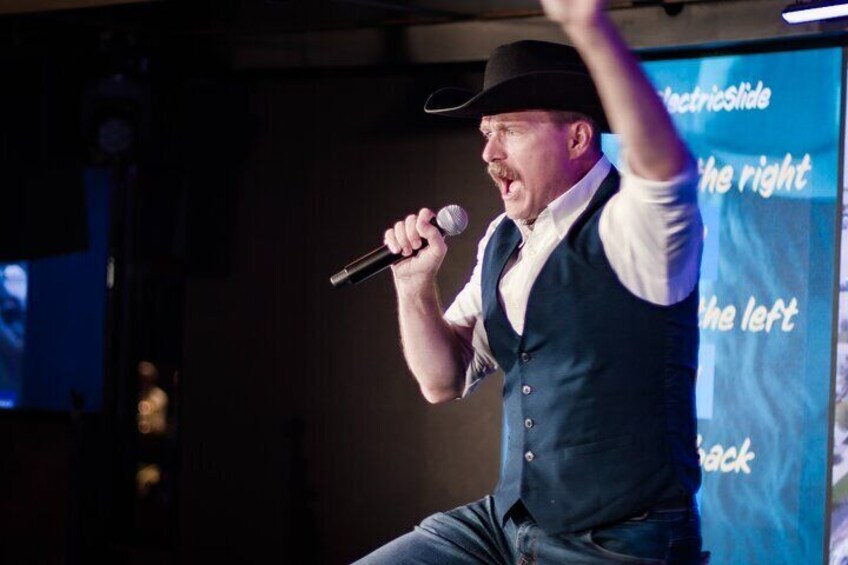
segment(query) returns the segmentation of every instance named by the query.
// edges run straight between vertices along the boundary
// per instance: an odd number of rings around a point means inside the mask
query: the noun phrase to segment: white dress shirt
[[[620,188],[601,212],[599,233],[605,254],[622,285],[638,297],[654,304],[665,306],[675,304],[688,296],[697,284],[703,238],[703,228],[697,204],[697,173],[693,165],[683,173],[667,181],[649,181],[622,170]],[[522,237],[518,252],[509,262],[499,283],[499,298],[510,323],[519,335],[523,334],[525,313],[530,291],[544,264],[586,207],[612,167],[606,157],[602,157],[579,182],[545,207],[531,227],[516,221]],[[482,261],[487,243],[506,214],[500,214],[489,226],[478,246],[477,261],[470,279],[444,314],[463,342],[465,361],[467,365],[464,396],[472,392],[484,377],[499,368],[490,349],[483,322],[481,278]]]

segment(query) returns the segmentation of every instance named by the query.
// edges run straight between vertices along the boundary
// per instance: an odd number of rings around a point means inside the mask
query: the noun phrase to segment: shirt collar
[[[559,239],[564,238],[568,230],[587,205],[611,170],[611,163],[603,154],[590,171],[569,189],[550,203],[538,216],[532,227],[520,222],[516,222],[522,237],[522,244],[529,236],[531,232],[537,229],[549,229],[552,225]]]

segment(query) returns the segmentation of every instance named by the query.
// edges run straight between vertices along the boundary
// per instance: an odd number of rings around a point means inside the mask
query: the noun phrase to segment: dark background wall
[[[422,116],[420,110],[430,87],[468,77],[468,72],[435,69],[290,76],[244,77],[239,84],[249,92],[250,114],[259,127],[237,188],[238,196],[225,276],[189,279],[186,296],[182,506],[181,523],[185,548],[192,553],[258,557],[268,551],[282,558],[308,538],[318,541],[313,549],[328,563],[347,562],[409,528],[429,513],[480,497],[494,486],[498,468],[500,428],[499,385],[494,381],[469,400],[441,406],[427,405],[405,367],[400,350],[390,273],[353,288],[332,289],[327,278],[345,263],[381,243],[382,233],[395,219],[422,207],[457,202],[466,207],[472,219],[467,233],[454,239],[441,276],[444,300],[449,302],[467,278],[475,256],[477,238],[498,210],[497,196],[478,159],[481,145],[475,124]]]

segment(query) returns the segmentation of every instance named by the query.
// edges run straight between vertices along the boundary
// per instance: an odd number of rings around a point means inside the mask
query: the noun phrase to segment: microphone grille
[[[460,205],[451,204],[440,209],[437,215],[437,225],[444,231],[446,235],[454,236],[463,232],[466,228],[468,224],[468,216],[465,210]]]

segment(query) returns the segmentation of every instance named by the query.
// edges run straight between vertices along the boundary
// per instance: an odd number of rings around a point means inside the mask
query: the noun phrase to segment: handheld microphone
[[[331,285],[337,287],[356,284],[370,278],[395,263],[407,258],[400,254],[392,253],[387,246],[383,245],[350,263],[330,278]],[[431,223],[437,227],[443,236],[448,235],[452,236],[460,234],[466,229],[468,222],[467,214],[463,208],[457,205],[447,205],[441,209]],[[428,245],[426,239],[422,239],[422,246],[417,250],[413,250],[413,256]]]

